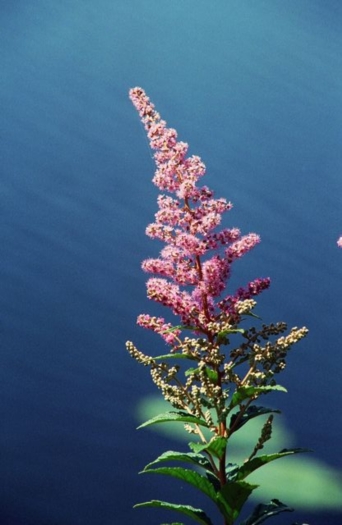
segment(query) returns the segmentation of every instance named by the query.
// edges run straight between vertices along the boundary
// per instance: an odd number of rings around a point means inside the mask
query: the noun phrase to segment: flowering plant
[[[262,466],[277,459],[303,451],[303,449],[287,449],[271,454],[258,454],[271,437],[273,416],[278,411],[255,404],[260,397],[273,391],[287,391],[276,382],[276,375],[284,369],[288,350],[308,333],[306,328],[292,328],[288,333],[286,323],[261,324],[260,319],[253,311],[256,305],[255,297],[270,286],[270,278],[257,278],[232,294],[227,294],[226,287],[233,263],[261,242],[259,236],[253,233],[242,236],[237,228],[218,229],[223,214],[232,208],[232,204],[223,198],[217,199],[208,187],[199,185],[199,180],[205,173],[205,166],[199,156],[187,156],[188,144],[177,140],[176,130],[167,127],[143,90],[137,87],[130,90],[130,97],[146,129],[157,167],[153,182],[163,192],[158,198],[158,209],[154,222],[147,227],[146,234],[165,243],[158,258],[144,260],[142,266],[143,270],[160,277],[151,277],[147,282],[147,296],[170,309],[181,321],[174,325],[162,318],[143,314],[138,317],[138,324],[160,335],[170,349],[164,355],[150,356],[139,351],[132,342],[126,342],[127,349],[133,358],[150,369],[152,379],[171,407],[170,411],[156,416],[142,424],[139,428],[162,423],[179,422],[184,424],[185,431],[194,436],[194,441],[189,443],[190,452],[167,451],[146,466],[143,472],[168,475],[192,485],[212,501],[223,518],[224,525],[235,524],[247,499],[257,486],[246,481],[249,475]],[[227,448],[231,436],[253,419],[263,415],[267,416],[253,449],[242,465],[230,463]],[[177,511],[204,525],[213,525],[212,521],[203,510],[187,505],[154,500],[139,504],[135,507],[159,507]],[[257,525],[269,518],[284,511],[292,510],[277,499],[267,504],[259,504],[250,517],[242,521],[239,525]],[[187,464],[190,468],[171,466],[174,462]],[[253,326],[249,326],[247,320],[253,320]]]

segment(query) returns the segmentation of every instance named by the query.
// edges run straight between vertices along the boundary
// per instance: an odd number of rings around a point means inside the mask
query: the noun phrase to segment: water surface
[[[342,9],[339,1],[304,0],[244,2],[228,1],[210,5],[205,0],[184,2],[84,0],[0,3],[2,66],[0,89],[1,218],[0,303],[1,341],[1,447],[0,522],[9,525],[107,525],[115,523],[157,523],[158,515],[130,509],[134,501],[167,496],[160,489],[160,480],[137,477],[142,466],[173,442],[150,433],[136,433],[134,412],[138,399],[154,392],[147,373],[125,355],[124,340],[133,339],[145,350],[160,342],[135,326],[136,315],[156,308],[145,299],[145,277],[140,270],[140,260],[155,253],[157,247],[144,236],[145,225],[153,219],[157,192],[150,182],[154,169],[142,129],[127,96],[129,88],[140,84],[149,94],[166,120],[208,165],[207,184],[234,203],[226,224],[261,234],[263,244],[236,266],[231,285],[240,285],[257,276],[271,275],[273,286],[259,301],[263,319],[310,327],[310,336],[294,351],[283,379],[290,393],[273,401],[282,408],[299,445],[315,449],[315,458],[342,471],[340,448],[342,424],[338,402],[342,395],[340,373],[342,362],[339,329],[341,324],[342,254],[335,243],[342,230],[342,171],[341,136],[342,78],[341,38]],[[341,511],[317,513],[298,512],[293,519],[335,525],[341,522]],[[168,499],[178,501],[178,488],[168,484]]]

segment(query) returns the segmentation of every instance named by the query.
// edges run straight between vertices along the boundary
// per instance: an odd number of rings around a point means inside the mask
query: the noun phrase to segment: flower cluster
[[[239,301],[249,299],[258,294],[269,286],[270,278],[258,279],[237,291],[235,295],[222,296],[231,273],[231,264],[248,252],[260,242],[259,236],[253,233],[242,236],[237,228],[216,230],[221,225],[222,215],[233,207],[225,198],[214,198],[214,193],[206,186],[199,186],[199,180],[205,173],[205,166],[200,157],[193,155],[187,157],[188,144],[177,140],[177,131],[167,127],[165,122],[156,111],[154,106],[141,88],[135,88],[130,91],[130,98],[138,111],[147,132],[151,147],[155,152],[154,156],[157,168],[153,181],[158,188],[169,195],[161,194],[158,198],[158,211],[155,215],[155,221],[147,227],[146,233],[149,237],[163,241],[166,245],[158,258],[144,260],[142,264],[143,271],[156,275],[147,281],[147,293],[148,297],[170,308],[176,316],[179,316],[183,325],[189,325],[212,340],[216,334],[209,328],[222,317],[230,319],[232,325],[236,325],[241,317],[235,306]],[[168,331],[171,327],[165,324],[163,319],[158,319],[143,315],[138,318],[138,324],[159,333],[169,344],[176,344],[178,333]]]

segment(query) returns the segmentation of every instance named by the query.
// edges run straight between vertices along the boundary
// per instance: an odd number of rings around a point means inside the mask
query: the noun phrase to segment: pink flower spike
[[[154,151],[154,158],[156,166],[153,182],[162,192],[158,199],[158,210],[155,215],[155,221],[147,226],[146,233],[149,237],[165,243],[158,257],[145,260],[142,264],[142,269],[153,275],[147,282],[147,297],[170,309],[179,318],[181,324],[191,326],[194,333],[211,334],[211,327],[219,318],[222,313],[231,315],[231,321],[238,320],[239,314],[234,310],[234,306],[239,300],[253,297],[269,286],[269,279],[255,279],[245,288],[241,288],[234,294],[219,300],[225,289],[231,272],[231,264],[248,252],[261,240],[254,232],[241,237],[240,229],[234,228],[225,228],[218,230],[224,213],[232,209],[232,204],[224,198],[214,198],[214,192],[206,186],[198,186],[199,179],[206,174],[206,166],[198,155],[187,156],[188,144],[178,140],[176,130],[167,126],[143,90],[138,87],[130,90],[130,97],[139,114],[147,132],[151,147]],[[175,344],[175,332],[169,332],[164,319],[141,315],[138,320],[140,325],[151,329],[161,335],[169,344]]]
[[[157,278],[150,278],[147,282],[147,297],[172,309],[173,313],[180,316],[183,324],[192,324],[192,319],[198,317],[198,308],[196,303],[192,299],[190,295],[185,291],[181,291],[179,286],[171,283],[165,279]]]
[[[229,295],[219,302],[218,306],[222,311],[227,312],[234,312],[234,305],[239,301],[249,299],[260,294],[264,290],[268,289],[270,285],[270,278],[266,278],[258,278],[248,283],[248,286],[244,288],[240,288],[236,291],[234,295]]]
[[[228,258],[229,262],[231,262],[236,259],[239,258],[256,246],[260,242],[260,238],[257,234],[251,233],[245,236],[244,236],[239,240],[235,242],[226,250],[226,254]]]
[[[174,265],[169,260],[156,259],[150,259],[144,260],[142,264],[142,268],[145,272],[158,274],[162,275],[173,278],[175,274]]]
[[[171,333],[169,330],[174,327],[169,323],[165,323],[164,318],[158,317],[152,317],[146,314],[140,314],[137,319],[137,324],[142,327],[149,329],[161,335],[166,343],[174,345],[178,343],[177,337],[182,332],[174,328]]]

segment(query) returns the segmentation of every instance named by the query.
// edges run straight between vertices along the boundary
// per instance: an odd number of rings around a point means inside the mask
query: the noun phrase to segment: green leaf
[[[182,523],[178,522],[174,522],[170,524],[163,523],[165,524],[160,524],[163,525],[185,525]]]
[[[151,500],[151,501],[138,504],[135,505],[134,508],[145,507],[156,507],[174,511],[179,512],[188,516],[198,522],[202,525],[213,525],[213,524],[209,517],[205,513],[205,512],[200,509],[195,508],[191,506],[175,504],[167,502],[156,500]]]
[[[173,353],[171,353],[158,356],[153,358],[153,359],[157,360],[174,359],[184,359],[195,360],[197,359],[192,356],[193,355],[175,352]]]
[[[220,480],[219,479],[212,471],[208,470],[205,471],[206,476],[214,488],[217,493],[220,490],[221,486]]]
[[[204,493],[211,499],[216,503],[216,492],[212,484],[208,479],[197,472],[192,470],[179,467],[163,467],[154,469],[146,468],[140,473],[148,473],[168,475],[184,481],[188,483]]]
[[[227,344],[229,343],[229,339],[226,336],[230,334],[232,334],[239,333],[244,334],[246,330],[244,329],[228,329],[226,330],[220,331],[217,335],[217,343],[222,344]]]
[[[228,482],[237,480],[236,479],[236,477],[240,467],[238,464],[234,463],[228,463],[226,466],[226,470],[227,480]]]
[[[241,333],[243,334],[247,331],[244,329],[227,329],[222,331],[217,334],[219,338],[220,337],[223,337],[229,334],[237,333]]]
[[[233,394],[231,402],[229,408],[231,409],[240,404],[247,399],[256,399],[259,395],[268,393],[273,391],[277,391],[288,392],[285,388],[280,385],[276,385],[272,386],[268,385],[269,386],[263,386],[257,387],[251,386],[238,388],[234,394]]]
[[[207,376],[212,382],[217,383],[218,379],[218,372],[207,367],[206,366],[205,371]]]
[[[250,420],[260,415],[263,415],[271,413],[281,413],[280,410],[271,409],[259,406],[253,405],[247,408],[247,409],[239,419],[238,423],[235,427],[235,422],[237,417],[239,417],[239,413],[236,413],[231,416],[230,423],[230,428],[234,427],[234,432],[241,428],[242,426]]]
[[[240,480],[226,483],[218,493],[217,496],[217,504],[221,512],[229,524],[233,524],[239,515],[242,507],[254,489],[258,487],[258,485],[253,485]]]
[[[209,460],[201,454],[193,453],[184,453],[172,451],[167,451],[159,456],[156,460],[146,465],[145,470],[153,466],[162,462],[171,461],[180,461],[188,463],[194,464],[200,467],[208,470],[212,470],[211,464]]]
[[[247,312],[242,315],[246,316],[250,316],[257,319],[261,320],[262,318],[256,314],[251,311],[249,312]]]
[[[289,512],[293,512],[294,509],[287,506],[278,500],[274,499],[268,504],[258,504],[251,516],[242,522],[241,525],[259,525],[267,519],[280,513],[285,511]]]
[[[308,452],[308,449],[300,448],[295,448],[293,449],[284,449],[278,453],[269,454],[265,454],[254,458],[249,461],[246,461],[239,469],[237,475],[237,480],[243,480],[254,471],[262,466],[275,460],[286,456],[293,455],[299,453]]]
[[[185,412],[181,411],[173,411],[160,414],[145,422],[137,427],[138,429],[159,423],[172,422],[180,421],[181,422],[186,422],[203,426],[208,427],[206,421]]]
[[[185,375],[186,377],[192,375],[193,375],[199,372],[200,369],[197,367],[198,368],[194,368],[192,367],[185,371]]]
[[[198,327],[193,326],[189,325],[176,325],[178,326],[174,326],[162,332],[163,333],[168,334],[166,333],[171,333],[177,330],[193,330],[198,331]]]
[[[210,442],[206,444],[196,443],[190,442],[189,446],[195,453],[199,453],[203,451],[206,451],[215,456],[216,458],[221,459],[223,456],[226,449],[227,443],[227,438],[221,437],[215,437],[210,440]]]
[[[208,378],[213,382],[217,383],[218,377],[218,373],[215,371],[207,367],[205,367],[204,370]],[[185,376],[189,376],[200,372],[200,368],[196,367],[197,368],[190,368],[186,371],[185,372]]]

